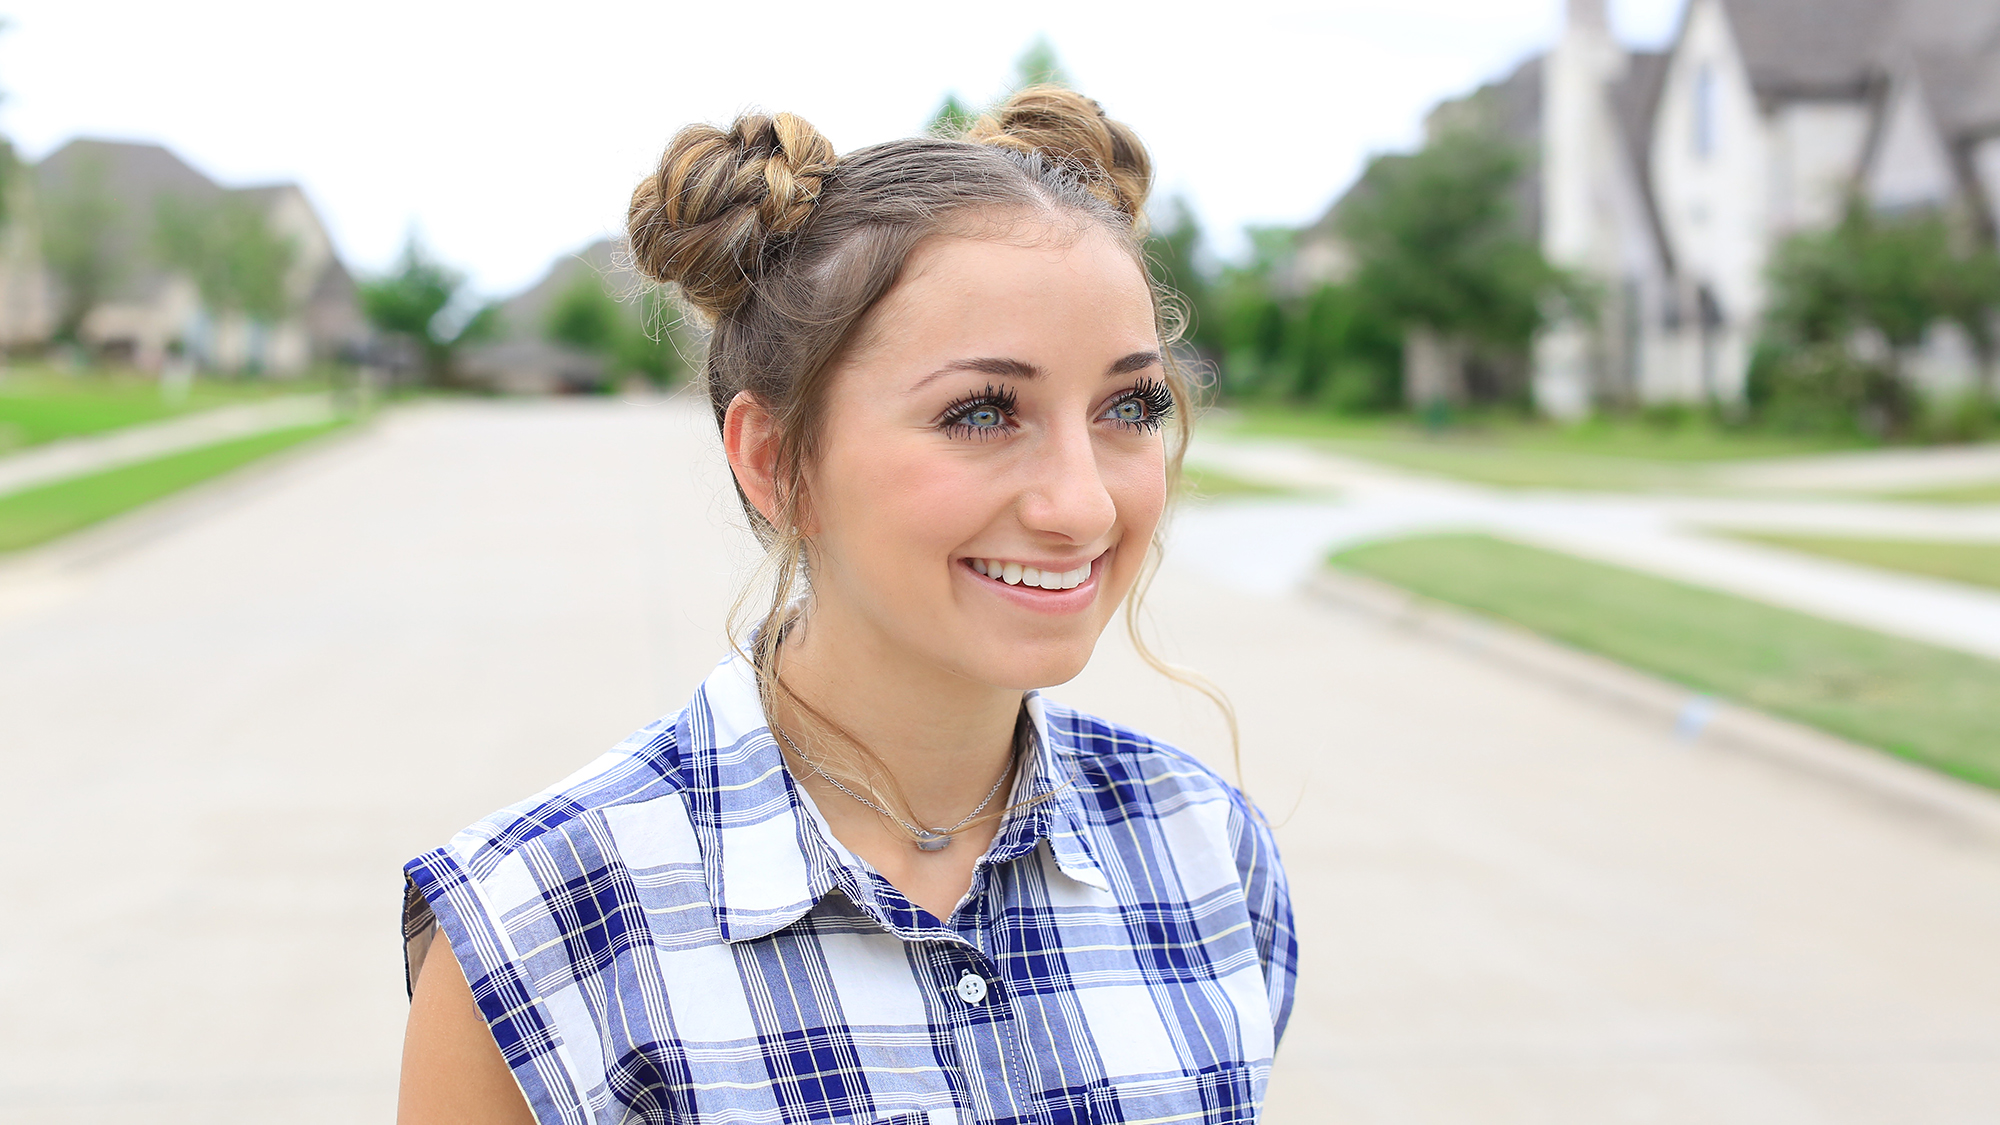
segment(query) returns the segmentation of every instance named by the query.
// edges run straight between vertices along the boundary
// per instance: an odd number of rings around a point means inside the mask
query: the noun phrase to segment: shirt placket
[[[957,929],[960,943],[932,942],[927,956],[932,985],[940,993],[950,1032],[956,1041],[975,1121],[1023,1122],[1039,1120],[1020,1038],[1020,1020],[1012,989],[1001,968],[993,944],[994,917],[984,885],[961,913]],[[976,881],[990,884],[984,867],[975,876]]]

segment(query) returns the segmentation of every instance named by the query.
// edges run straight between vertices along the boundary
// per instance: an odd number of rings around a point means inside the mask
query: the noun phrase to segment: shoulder
[[[1221,802],[1250,812],[1250,807],[1240,790],[1191,753],[1131,728],[1045,700],[1043,704],[1050,732],[1058,744],[1058,753],[1068,755],[1080,781],[1102,801],[1159,808],[1163,813],[1189,803]]]
[[[680,806],[688,782],[683,757],[686,710],[644,725],[584,767],[529,798],[496,811],[456,833],[445,846],[432,854],[446,856],[475,879],[484,877],[521,852],[545,850],[551,842],[591,834],[599,824],[624,820],[642,808],[655,815],[668,812],[664,805]]]
[[[1189,877],[1183,880],[1194,895],[1231,883],[1246,894],[1276,861],[1276,843],[1263,816],[1238,788],[1189,752],[1120,724],[1044,701],[1049,731],[1077,786],[1081,811],[1097,835],[1114,843],[1118,863],[1149,869],[1163,860]]]

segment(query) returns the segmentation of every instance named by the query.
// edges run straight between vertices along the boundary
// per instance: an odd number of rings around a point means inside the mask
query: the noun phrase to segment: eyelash
[[[1129,422],[1121,420],[1117,423],[1130,429],[1156,431],[1174,412],[1174,399],[1170,388],[1160,381],[1148,377],[1137,381],[1132,388],[1112,403],[1109,410],[1113,410],[1129,401],[1139,401],[1147,407],[1147,417],[1141,421]]]
[[[939,414],[937,424],[952,436],[984,440],[1004,432],[1009,426],[972,426],[966,420],[977,410],[993,408],[1004,418],[1012,418],[1018,412],[1018,397],[1012,389],[989,384],[982,391],[954,400]],[[1114,420],[1119,425],[1131,430],[1157,431],[1174,412],[1174,399],[1170,388],[1158,380],[1144,377],[1113,401],[1106,410],[1107,415],[1127,402],[1138,401],[1147,408],[1147,417],[1137,421]]]
[[[983,440],[1004,431],[1008,426],[975,427],[968,424],[966,420],[975,411],[985,408],[995,408],[1004,418],[1011,418],[1018,412],[1018,397],[1012,389],[989,385],[981,392],[966,396],[952,402],[939,415],[938,424],[954,437],[969,437]]]

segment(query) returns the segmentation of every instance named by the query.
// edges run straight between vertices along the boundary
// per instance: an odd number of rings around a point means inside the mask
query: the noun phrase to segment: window
[[[1704,61],[1699,65],[1694,86],[1694,142],[1696,154],[1704,158],[1713,155],[1716,145],[1716,78],[1714,68],[1710,62]]]

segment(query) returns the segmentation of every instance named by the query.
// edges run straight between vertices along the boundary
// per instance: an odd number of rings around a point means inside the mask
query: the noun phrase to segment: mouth
[[[962,560],[969,569],[993,583],[1035,591],[1054,593],[1071,591],[1090,583],[1097,568],[1106,556],[1100,555],[1096,559],[1086,560],[1067,568],[1060,568],[1060,563],[1046,566],[996,558],[970,558]]]

